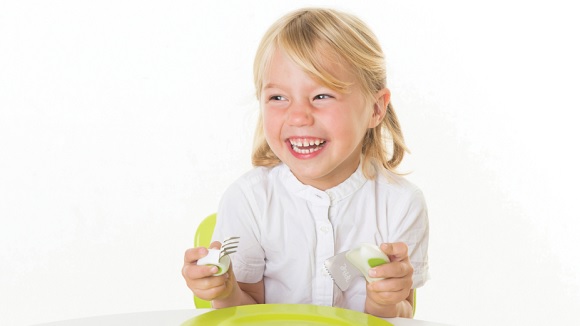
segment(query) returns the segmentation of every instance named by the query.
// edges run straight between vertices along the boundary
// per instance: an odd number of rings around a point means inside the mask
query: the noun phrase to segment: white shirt
[[[284,163],[272,168],[258,167],[245,174],[227,189],[219,205],[213,241],[221,241],[230,236],[241,236],[238,251],[231,256],[234,272],[239,282],[254,283],[264,279],[266,303],[303,303],[341,307],[363,312],[366,298],[365,278],[357,278],[348,290],[343,292],[336,286],[324,268],[324,261],[335,254],[351,249],[362,243],[405,242],[409,248],[410,261],[414,268],[413,289],[422,286],[428,278],[428,221],[426,205],[422,192],[414,185],[402,177],[386,171],[388,178],[379,173],[375,180],[365,179],[360,166],[353,175],[336,187],[323,191],[301,183]]]

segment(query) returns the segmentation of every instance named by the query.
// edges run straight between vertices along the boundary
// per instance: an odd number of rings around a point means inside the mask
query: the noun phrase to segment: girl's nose
[[[309,103],[304,103],[292,103],[289,107],[287,113],[287,122],[289,125],[299,127],[312,125],[314,121],[312,114],[312,109]]]

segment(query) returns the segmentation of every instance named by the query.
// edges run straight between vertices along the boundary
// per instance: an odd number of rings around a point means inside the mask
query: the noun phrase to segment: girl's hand
[[[208,254],[208,250],[205,247],[189,248],[185,253],[184,258],[184,265],[182,269],[182,274],[188,286],[192,291],[196,297],[208,301],[216,299],[224,299],[231,295],[234,290],[234,286],[237,285],[233,272],[233,268],[230,267],[227,273],[219,276],[212,276],[219,271],[217,266],[209,266],[197,265],[197,261]],[[221,243],[217,241],[211,244],[209,248],[221,249]]]
[[[365,305],[367,312],[384,317],[398,317],[396,316],[409,317],[407,312],[411,311],[412,316],[412,297],[411,293],[413,281],[412,282],[413,269],[408,256],[408,248],[405,243],[399,242],[397,243],[384,243],[380,245],[380,249],[389,257],[390,263],[377,266],[369,270],[369,276],[385,279],[367,284],[367,299]],[[407,302],[408,299],[411,298],[411,302]],[[375,313],[380,311],[381,313]]]

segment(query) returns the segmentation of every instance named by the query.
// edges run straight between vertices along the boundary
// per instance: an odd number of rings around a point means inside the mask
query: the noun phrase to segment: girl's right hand
[[[197,265],[197,261],[208,254],[208,249],[204,247],[199,247],[186,250],[184,257],[184,265],[182,269],[182,274],[188,286],[196,297],[208,301],[216,299],[223,299],[227,298],[233,293],[235,284],[237,285],[233,272],[233,268],[230,267],[227,273],[219,276],[212,276],[219,271],[216,266],[211,266]],[[221,243],[217,241],[211,244],[209,248],[221,249]]]

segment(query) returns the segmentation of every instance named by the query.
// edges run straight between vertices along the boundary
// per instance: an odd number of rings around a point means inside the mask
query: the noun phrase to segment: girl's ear
[[[378,92],[375,97],[375,101],[373,107],[373,114],[369,123],[369,128],[374,128],[381,123],[385,116],[388,104],[389,104],[391,94],[388,88],[384,88]]]

